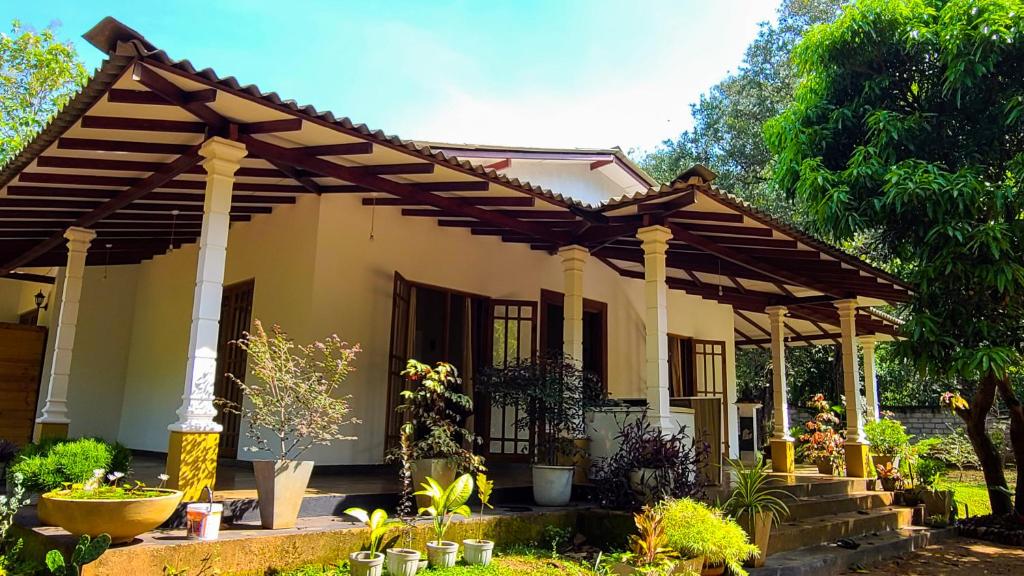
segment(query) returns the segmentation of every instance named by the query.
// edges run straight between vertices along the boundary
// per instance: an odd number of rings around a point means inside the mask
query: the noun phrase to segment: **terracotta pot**
[[[385,555],[381,553],[373,553],[364,551],[354,552],[349,555],[349,563],[351,576],[381,576],[383,569]]]
[[[760,552],[757,556],[749,559],[745,562],[746,565],[754,567],[760,567],[764,565],[766,559],[773,519],[771,513],[761,512],[752,516],[747,513],[742,514],[739,519],[739,523],[743,528],[747,534],[751,542],[757,546]]]
[[[706,565],[702,568],[701,573],[702,576],[722,576],[725,571],[725,565],[723,564],[710,567]]]
[[[457,558],[459,548],[458,543],[449,541],[433,541],[426,544],[428,560],[428,564],[434,568],[449,568],[455,565]]]
[[[388,573],[393,576],[414,576],[418,571],[420,564],[420,552],[415,550],[399,548],[386,549],[386,565]]]
[[[836,475],[836,471],[835,467],[830,460],[826,459],[820,459],[815,462],[819,474],[826,475]]]
[[[84,534],[95,537],[103,533],[109,534],[113,544],[129,542],[140,534],[153,530],[165,522],[175,511],[183,496],[181,491],[165,489],[148,489],[166,494],[158,497],[116,500],[82,500],[57,498],[62,494],[66,494],[68,490],[56,490],[42,495],[37,507],[37,515],[42,524],[59,526],[77,537]]]
[[[877,471],[877,466],[882,466],[880,467],[886,468],[894,462],[894,457],[890,455],[871,454],[872,469]]]
[[[257,460],[253,462],[262,527],[270,529],[278,529],[293,528],[296,524],[302,502],[314,465],[314,461],[293,461]]]
[[[411,465],[414,491],[419,491],[428,476],[432,478],[443,486],[448,486],[455,480],[457,471],[454,465],[450,460],[442,458],[432,458],[430,459],[421,459],[413,461]],[[416,501],[418,508],[424,508],[430,506],[431,502],[429,497],[417,494]]]
[[[492,559],[494,545],[494,541],[479,539],[463,539],[464,560],[469,564],[474,565],[489,565]]]
[[[543,506],[566,506],[571,499],[574,468],[565,466],[548,466],[534,465],[532,469],[533,493],[536,504]]]

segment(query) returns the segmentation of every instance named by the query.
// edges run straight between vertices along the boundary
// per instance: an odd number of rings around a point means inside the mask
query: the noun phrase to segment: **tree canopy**
[[[72,45],[58,41],[52,29],[48,28],[38,32],[23,28],[20,21],[14,20],[9,34],[0,34],[0,166],[4,165],[32,139],[46,124],[49,119],[66,104],[89,76]]]
[[[983,424],[996,390],[1011,413],[1011,435],[1019,460],[1024,454],[1024,412],[1011,387],[1009,373],[1024,355],[1024,101],[1024,2],[1017,0],[859,0],[846,7],[835,22],[811,28],[792,55],[800,79],[792,105],[766,128],[769,147],[776,155],[774,174],[777,187],[790,193],[807,216],[806,221],[817,234],[839,243],[865,234],[876,252],[894,261],[915,289],[906,307],[903,352],[921,368],[938,375],[955,377],[974,393],[971,407],[958,408],[984,467],[995,511],[1006,511],[1008,498],[998,502],[992,487],[1005,486],[1000,461],[988,459],[991,446]],[[1024,478],[1017,485],[1017,511],[1024,514]]]

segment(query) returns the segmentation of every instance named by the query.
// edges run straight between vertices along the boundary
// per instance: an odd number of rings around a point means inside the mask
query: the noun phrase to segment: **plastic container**
[[[186,507],[187,538],[206,541],[218,539],[220,526],[223,514],[223,504],[213,502],[213,493],[207,486],[205,490],[208,495],[208,503],[190,503]]]

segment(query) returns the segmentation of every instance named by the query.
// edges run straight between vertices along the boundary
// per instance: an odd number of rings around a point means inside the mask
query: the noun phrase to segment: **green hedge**
[[[75,440],[48,440],[25,446],[14,459],[8,471],[9,477],[19,472],[23,477],[23,485],[27,491],[41,493],[62,487],[65,483],[81,483],[93,476],[93,470],[102,469],[108,472],[118,471],[126,474],[130,472],[131,452],[119,443],[111,444],[99,439],[91,438],[83,438]]]

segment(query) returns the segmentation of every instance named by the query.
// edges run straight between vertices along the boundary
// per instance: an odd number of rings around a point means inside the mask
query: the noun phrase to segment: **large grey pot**
[[[570,503],[574,473],[574,466],[554,466],[534,465],[532,468],[534,501],[541,506],[564,506]]]
[[[270,529],[294,528],[306,489],[314,466],[314,461],[293,461],[257,460],[253,462],[262,527]]]

